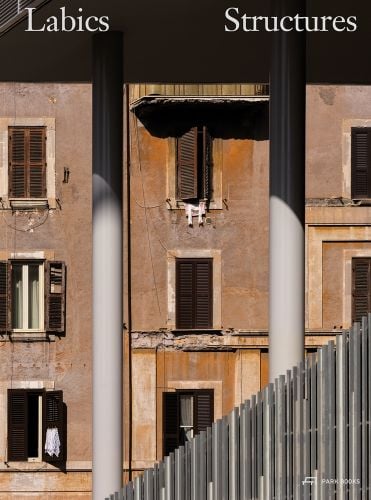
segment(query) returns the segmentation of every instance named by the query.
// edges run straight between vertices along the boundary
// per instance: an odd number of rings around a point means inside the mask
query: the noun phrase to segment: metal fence
[[[19,14],[27,7],[34,3],[34,0],[0,0],[0,29],[4,25],[9,21],[13,19]]]
[[[360,324],[356,323],[351,330],[338,336],[335,345],[332,341],[267,387],[190,441],[130,483],[121,491],[105,499],[148,500],[181,500],[314,499],[365,500],[371,498],[370,478],[371,472],[370,392],[371,388],[371,314]]]

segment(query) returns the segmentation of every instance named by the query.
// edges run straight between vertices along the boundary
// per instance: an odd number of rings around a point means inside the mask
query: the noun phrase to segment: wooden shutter
[[[9,265],[7,261],[0,261],[0,333],[6,333],[9,329],[9,302],[10,294],[9,271]]]
[[[46,131],[45,127],[9,127],[9,196],[16,198],[38,198],[46,196]]]
[[[197,183],[198,179],[198,174],[197,170],[198,162],[198,150],[197,146],[198,140],[198,132],[197,127],[193,127],[193,128],[177,139],[177,197],[184,200],[198,198],[198,187]]]
[[[9,155],[9,196],[16,198],[23,198],[27,196],[26,182],[27,170],[26,138],[26,129],[18,127],[16,128],[9,128],[8,138],[9,137],[8,147]]]
[[[195,271],[194,318],[194,328],[199,328],[203,329],[212,328],[212,259],[201,259],[194,262]]]
[[[27,444],[27,392],[23,389],[8,389],[8,461],[25,461],[28,459]]]
[[[211,170],[212,154],[212,144],[211,137],[206,127],[204,125],[202,132],[203,153],[202,158],[202,192],[201,197],[208,200],[211,198],[211,191],[210,180],[211,176],[210,174]]]
[[[28,196],[31,198],[38,198],[46,196],[46,143],[45,127],[36,128],[38,127],[33,127],[28,129],[27,134],[28,143],[27,143],[29,155],[28,157],[29,161],[29,191]]]
[[[352,263],[353,270],[352,277],[352,295],[353,301],[352,320],[360,322],[363,316],[366,316],[371,310],[370,291],[370,259],[365,259],[353,258]]]
[[[179,329],[205,329],[212,328],[212,259],[176,259],[176,327]]]
[[[351,194],[352,198],[367,198],[371,197],[371,128],[352,128],[351,135],[351,155],[352,185]]]
[[[57,261],[53,262],[45,262],[45,300],[46,304],[45,325],[46,330],[50,332],[63,333],[65,329],[65,293],[66,271],[64,262]]]
[[[194,402],[194,421],[195,423],[194,428],[195,434],[205,430],[212,425],[214,418],[214,391],[206,389],[204,390],[199,390],[195,391]]]
[[[194,324],[194,268],[193,261],[189,259],[177,259],[176,262],[176,327],[179,329],[192,329]]]
[[[163,395],[163,452],[164,456],[165,456],[174,451],[178,447],[179,443],[179,400],[177,392],[164,392]]]
[[[43,435],[42,446],[43,460],[49,462],[60,462],[66,460],[65,447],[66,449],[66,430],[65,409],[63,401],[63,392],[59,390],[57,391],[46,391],[43,396],[43,430],[42,437]],[[52,456],[45,453],[45,446],[46,432],[48,428],[57,428],[61,445],[60,448],[60,453],[58,457],[54,455]]]

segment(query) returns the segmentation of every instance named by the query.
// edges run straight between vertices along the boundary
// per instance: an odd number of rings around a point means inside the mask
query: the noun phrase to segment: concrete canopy
[[[186,0],[159,0],[155,2],[147,0],[50,0],[34,13],[34,27],[39,29],[50,15],[60,16],[60,8],[65,6],[66,14],[74,16],[109,16],[110,30],[124,31],[124,77],[126,82],[222,82],[269,82],[270,34],[265,32],[224,32],[225,10],[232,6],[238,8],[240,14],[269,16],[269,0],[235,0],[201,0],[197,2]],[[66,82],[85,82],[91,80],[91,32],[25,32],[28,20],[24,20],[0,36],[1,81]],[[371,83],[371,65],[362,64],[364,49],[371,45],[371,31],[368,27],[367,2],[346,2],[342,0],[307,0],[307,15],[357,16],[358,29],[354,32],[320,32],[308,34],[308,46],[307,83]]]

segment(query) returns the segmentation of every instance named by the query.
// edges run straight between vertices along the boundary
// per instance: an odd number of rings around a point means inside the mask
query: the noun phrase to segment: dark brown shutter
[[[194,419],[195,423],[194,430],[195,428],[195,434],[205,430],[212,425],[214,418],[214,390],[204,389],[206,390],[199,390],[195,391]]]
[[[352,198],[369,198],[371,194],[371,128],[352,128],[351,133],[351,154],[352,184]]]
[[[177,197],[184,200],[198,198],[198,193],[197,180],[198,175],[197,171],[198,157],[197,145],[198,139],[198,131],[196,126],[177,139]]]
[[[176,262],[176,327],[179,329],[192,329],[194,322],[194,305],[193,307],[194,299],[194,268],[193,261],[189,259],[177,259]]]
[[[8,145],[9,157],[9,197],[22,198],[27,196],[26,186],[27,166],[26,143],[26,132],[24,128],[9,128],[9,141]]]
[[[49,462],[58,462],[65,461],[66,457],[65,454],[66,432],[65,412],[63,400],[63,392],[59,390],[57,391],[46,391],[43,396],[43,437],[42,446],[43,460]],[[45,453],[45,446],[46,432],[48,428],[57,428],[61,445],[60,448],[60,453],[58,457],[54,455],[52,456]]]
[[[176,259],[176,328],[181,329],[205,329],[212,328],[212,259]]]
[[[63,333],[65,329],[65,277],[66,271],[64,262],[54,261],[56,262],[45,262],[45,293],[46,303],[45,326],[46,330],[50,332]]]
[[[46,196],[46,131],[45,127],[9,127],[9,196],[16,198],[38,198]]]
[[[212,145],[211,137],[206,127],[204,126],[202,131],[203,133],[203,145],[202,168],[202,195],[201,193],[202,198],[209,200],[211,199],[210,175],[211,169],[212,153],[211,149]]]
[[[25,389],[8,389],[8,461],[25,461],[28,459],[27,444],[27,394]]]
[[[28,131],[29,170],[29,198],[38,198],[46,196],[46,171],[45,173],[46,165],[46,141],[45,128],[32,127]]]
[[[194,328],[199,328],[203,329],[212,328],[212,259],[201,259],[194,262],[195,270],[195,290],[194,297],[195,295],[194,310]]]
[[[8,308],[9,306],[8,301],[9,289],[8,274],[8,270],[9,266],[7,261],[0,261],[0,333],[6,333],[9,328],[9,322],[8,324],[9,314]]]
[[[363,316],[366,316],[371,310],[370,291],[370,265],[371,259],[365,259],[353,258],[352,263],[353,271],[352,275],[353,301],[352,320],[360,322]]]
[[[175,392],[164,392],[163,395],[163,452],[164,456],[172,452],[178,447],[179,443],[179,407],[178,394]]]

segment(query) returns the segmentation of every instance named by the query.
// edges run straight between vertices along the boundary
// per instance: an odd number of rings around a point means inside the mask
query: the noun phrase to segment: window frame
[[[352,126],[351,129],[351,192],[351,198],[356,200],[369,199],[371,198],[371,126],[358,127],[360,126]],[[367,194],[358,194],[357,191],[359,188],[358,183],[359,181],[360,169],[356,162],[357,154],[357,147],[356,138],[358,133],[367,134],[366,145],[367,143],[367,155],[366,178],[366,188]]]
[[[198,400],[199,396],[207,394],[210,398],[209,414],[210,426],[211,426],[215,419],[215,392],[213,388],[204,388],[194,389],[188,388],[186,389],[175,389],[175,391],[163,391],[163,407],[162,430],[162,439],[163,457],[167,454],[168,449],[167,446],[167,437],[173,433],[166,432],[166,422],[168,416],[166,412],[167,400],[169,396],[177,399],[176,418],[177,419],[176,424],[177,429],[176,436],[176,444],[174,448],[168,452],[170,453],[180,446],[185,444],[181,442],[180,433],[181,435],[180,416],[181,407],[180,402],[181,395],[193,395],[193,428],[192,426],[193,434],[192,439],[205,429],[199,429],[199,422],[200,418],[198,412]]]
[[[0,209],[26,209],[45,208],[54,209],[57,207],[56,196],[56,179],[55,126],[55,118],[51,117],[18,117],[14,118],[8,117],[0,117],[0,196],[2,200]],[[9,196],[9,185],[10,181],[9,172],[9,127],[45,127],[46,141],[46,149],[45,153],[47,168],[46,166],[45,183],[46,192],[45,196],[37,198],[18,198]]]
[[[11,312],[11,328],[12,332],[17,333],[25,332],[28,333],[36,333],[45,331],[45,302],[44,281],[45,270],[44,261],[32,261],[10,260],[11,270],[11,291],[12,295]],[[28,318],[29,300],[28,289],[29,267],[31,265],[39,265],[39,328],[36,329],[25,327],[25,324],[28,323]],[[14,321],[13,317],[14,313],[13,277],[13,265],[22,265],[23,293],[23,309],[22,328],[13,328]],[[25,270],[27,267],[27,273]]]
[[[368,303],[367,310],[365,313],[366,316],[371,310],[371,257],[352,257],[352,308],[351,310],[352,324],[357,321],[360,322],[361,318],[357,318],[357,310],[356,297],[366,297]],[[366,293],[362,293],[362,290],[357,290],[356,279],[356,270],[357,264],[367,264],[367,288]]]
[[[213,259],[210,257],[201,257],[203,258],[194,257],[188,258],[180,257],[175,258],[176,272],[175,280],[176,284],[176,295],[175,299],[176,303],[175,324],[177,330],[209,330],[213,329]],[[180,268],[181,264],[192,264],[192,286],[191,295],[192,303],[191,307],[192,321],[192,326],[188,327],[182,325],[180,316],[182,305],[181,301],[182,296],[180,276],[181,270]],[[208,302],[207,306],[208,322],[208,326],[200,326],[197,319],[199,302],[198,299],[205,296],[205,293],[200,293],[199,297],[197,288],[198,282],[198,273],[197,264],[201,264],[208,264]],[[184,294],[182,298],[186,298]]]
[[[25,462],[29,463],[42,462],[64,462],[66,459],[66,450],[67,418],[66,406],[63,399],[63,391],[45,388],[34,388],[16,388],[7,390],[7,460],[13,462]],[[28,435],[29,427],[29,416],[28,411],[30,394],[36,394],[39,396],[38,401],[38,456],[30,456]],[[58,429],[60,441],[60,454],[58,457],[54,455],[50,456],[46,454],[44,447],[46,438],[47,428],[50,424]],[[14,410],[13,398],[17,395],[24,395],[23,414],[20,415],[19,408]],[[21,460],[18,455],[22,455],[23,450],[24,455]],[[23,429],[24,433],[20,435],[19,431]],[[12,445],[18,447],[15,451]],[[13,419],[13,412],[17,412],[14,417]]]

